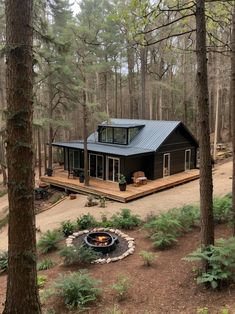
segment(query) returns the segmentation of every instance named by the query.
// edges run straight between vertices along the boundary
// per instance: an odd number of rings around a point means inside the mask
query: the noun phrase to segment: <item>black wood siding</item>
[[[123,172],[125,175],[127,179],[128,183],[132,182],[131,181],[131,178],[134,172],[138,171],[142,171],[144,172],[146,177],[151,180],[154,179],[154,154],[146,156],[131,157],[128,157],[123,160]]]
[[[191,160],[190,169],[196,168],[196,158],[197,144],[191,137],[183,128],[179,127],[172,133],[160,147],[157,151],[155,155],[154,166],[154,179],[161,178],[163,177],[163,162],[164,154],[170,153],[170,175],[185,171],[185,150],[190,149],[191,151]]]

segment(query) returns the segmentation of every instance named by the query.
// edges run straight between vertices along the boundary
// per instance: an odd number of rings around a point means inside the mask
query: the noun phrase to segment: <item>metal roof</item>
[[[128,145],[105,144],[101,143],[95,142],[92,143],[88,142],[88,149],[89,151],[100,152],[114,155],[123,156],[129,156],[141,154],[147,154],[155,152],[153,151],[155,150],[144,149],[135,147],[131,147]],[[72,141],[74,142],[60,142],[56,143],[56,142],[52,144],[53,146],[70,148],[79,149],[83,149],[84,147],[83,142],[78,142]]]
[[[156,151],[167,138],[179,125],[183,125],[184,129],[186,127],[179,121],[138,120],[136,119],[112,119],[105,125],[112,126],[118,126],[123,127],[124,125],[127,127],[143,126],[138,133],[128,145],[106,144],[98,142],[98,133],[96,132],[92,134],[88,137],[88,150],[105,153],[117,155],[127,156],[141,154],[151,153]],[[83,149],[83,141],[74,141],[72,142],[65,142],[53,143],[54,146],[66,147]],[[188,130],[187,130],[193,139],[197,142]]]
[[[129,124],[125,123],[127,124],[122,123],[124,124],[118,123],[104,123],[106,122],[103,123],[98,125],[98,127],[111,127],[126,128],[142,127],[146,126],[143,124],[133,124],[127,123]],[[114,120],[113,118],[112,121]]]

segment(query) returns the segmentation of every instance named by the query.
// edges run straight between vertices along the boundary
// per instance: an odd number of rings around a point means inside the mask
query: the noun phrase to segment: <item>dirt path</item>
[[[150,195],[140,199],[125,204],[109,201],[106,202],[107,208],[100,208],[99,206],[89,207],[85,207],[86,200],[86,196],[78,195],[76,200],[72,200],[66,199],[49,210],[41,213],[37,215],[36,220],[37,227],[39,227],[42,232],[58,227],[62,221],[70,219],[70,220],[74,220],[81,215],[89,212],[98,219],[100,219],[102,213],[106,213],[108,217],[122,208],[130,208],[134,213],[138,214],[144,219],[150,212],[157,213],[162,212],[174,207],[179,207],[185,204],[195,203],[199,202],[199,180],[196,180],[183,185]],[[214,185],[214,196],[220,196],[232,191],[232,182],[231,178],[232,172],[232,163],[230,160],[229,162],[222,164],[216,166],[213,173]],[[7,245],[7,228],[4,228],[0,234],[0,249],[6,249]],[[0,201],[0,212],[2,202],[5,203]]]

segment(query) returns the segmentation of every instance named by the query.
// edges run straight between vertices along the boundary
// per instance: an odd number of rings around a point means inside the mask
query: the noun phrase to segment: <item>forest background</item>
[[[84,137],[83,125],[85,119],[88,134],[96,129],[97,123],[111,117],[145,119],[182,120],[197,137],[197,109],[195,81],[196,74],[195,31],[195,6],[193,1],[135,1],[87,0],[79,2],[79,10],[74,14],[70,0],[36,0],[34,6],[34,126],[35,163],[38,158],[41,164],[43,155],[45,168],[51,168],[53,160],[51,145],[46,146],[54,141],[80,139]],[[230,64],[230,48],[232,1],[213,1],[206,4],[210,123],[210,132],[214,134],[216,117],[218,117],[217,131],[217,142],[229,142],[231,138]],[[5,84],[5,59],[3,53],[0,59],[0,109],[3,114],[6,107]],[[0,32],[2,49],[5,42],[5,28],[4,1],[0,0]],[[1,123],[2,134],[4,138],[4,113]]]

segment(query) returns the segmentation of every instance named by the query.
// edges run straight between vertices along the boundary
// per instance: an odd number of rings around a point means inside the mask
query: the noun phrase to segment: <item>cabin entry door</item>
[[[102,155],[94,154],[89,154],[89,166],[90,176],[93,177],[101,179],[103,179],[103,157]]]
[[[169,176],[170,174],[170,153],[166,153],[165,155],[164,153],[163,160],[163,177]]]
[[[116,182],[118,181],[120,170],[120,160],[119,158],[107,157],[107,161],[106,174],[106,180]]]
[[[191,151],[192,150],[189,149],[185,150],[185,171],[186,171],[190,170],[191,156]]]

